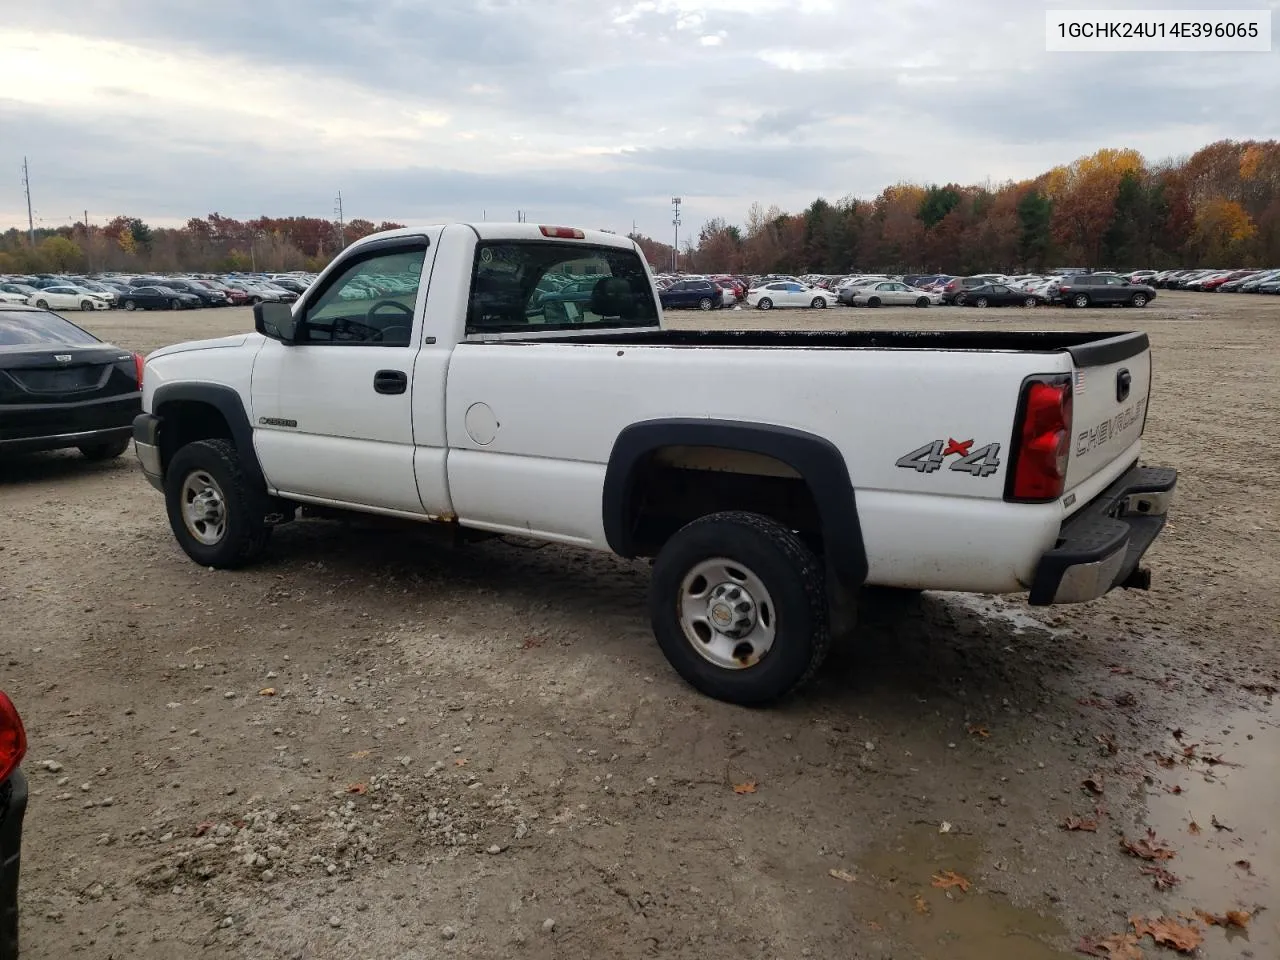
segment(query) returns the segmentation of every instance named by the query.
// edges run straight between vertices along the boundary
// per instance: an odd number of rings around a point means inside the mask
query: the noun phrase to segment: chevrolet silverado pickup
[[[1143,556],[1164,525],[1177,472],[1139,464],[1151,379],[1149,339],[1143,333],[679,330],[666,327],[653,278],[637,245],[623,236],[574,228],[485,222],[404,229],[373,235],[345,249],[295,305],[264,303],[255,307],[255,332],[165,347],[148,356],[134,446],[146,477],[164,494],[171,530],[192,561],[217,568],[237,567],[259,556],[275,526],[316,514],[360,512],[449,526],[456,534],[518,536],[651,560],[650,615],[657,641],[676,672],[709,696],[741,704],[768,703],[796,688],[818,669],[833,637],[852,630],[864,587],[1027,594],[1034,605],[1091,601],[1118,587],[1149,587]],[[595,278],[589,296],[542,305],[546,275]]]

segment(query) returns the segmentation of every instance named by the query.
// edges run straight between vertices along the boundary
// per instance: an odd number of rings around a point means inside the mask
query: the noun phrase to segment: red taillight
[[[947,284],[944,289],[949,292],[955,290],[957,286],[957,281],[952,281]]]
[[[1006,499],[1028,502],[1045,502],[1058,499],[1063,494],[1069,457],[1073,403],[1070,376],[1033,378],[1025,384],[1020,406],[1021,416],[1015,436],[1014,462],[1010,473]]]
[[[143,355],[135,352],[134,357],[136,377],[139,391],[143,391],[143,384],[145,364],[145,359]]]
[[[27,745],[25,730],[16,709],[9,697],[0,691],[0,783],[6,780],[19,765],[26,753]]]
[[[544,237],[571,239],[585,239],[585,234],[581,229],[568,227],[546,226],[540,226],[540,231]]]

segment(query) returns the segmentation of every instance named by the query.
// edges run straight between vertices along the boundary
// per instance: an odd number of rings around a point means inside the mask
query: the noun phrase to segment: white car
[[[27,297],[26,302],[30,305],[47,309],[107,310],[111,305],[103,295],[77,286],[69,285],[57,285],[41,289]]]
[[[926,307],[940,303],[941,295],[922,290],[897,281],[885,281],[854,288],[846,301],[853,306],[877,307],[887,305]]]
[[[836,302],[836,297],[830,291],[814,287],[799,282],[777,281],[748,291],[747,302],[751,307],[762,310],[781,308],[826,308]]]
[[[857,629],[856,606],[873,601],[863,587],[1029,594],[1031,605],[1086,602],[1120,587],[1146,589],[1151,578],[1141,559],[1162,530],[1177,480],[1177,470],[1139,465],[1151,378],[1149,337],[1141,332],[995,331],[726,330],[670,328],[639,245],[604,230],[475,221],[371,234],[342,251],[297,304],[259,303],[253,332],[163,347],[146,357],[142,404],[132,432],[143,473],[164,495],[164,510],[178,545],[201,567],[236,568],[262,555],[274,527],[309,515],[371,514],[428,524],[464,539],[507,535],[653,561],[648,610],[658,644],[679,676],[711,697],[742,704],[770,703],[815,674],[834,639]],[[541,278],[582,262],[601,273],[571,317],[548,315],[535,296]],[[349,301],[341,293],[363,274],[410,278],[407,290]],[[343,601],[356,606],[377,602],[354,592]]]

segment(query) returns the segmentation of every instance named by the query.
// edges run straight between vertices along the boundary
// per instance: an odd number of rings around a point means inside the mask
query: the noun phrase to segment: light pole
[[[682,199],[679,197],[672,197],[672,202],[674,210],[673,224],[674,228],[674,239],[672,261],[673,273],[678,273],[678,243],[679,227],[681,223],[679,209]]]

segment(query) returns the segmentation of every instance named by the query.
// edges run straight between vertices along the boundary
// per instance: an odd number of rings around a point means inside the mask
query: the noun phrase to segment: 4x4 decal
[[[975,477],[987,477],[997,472],[1001,462],[998,456],[1001,444],[992,443],[971,451],[974,439],[959,441],[949,437],[947,441],[935,440],[904,455],[896,461],[896,466],[911,469],[923,474],[932,473],[942,468],[947,457],[954,455],[959,458],[950,462],[950,470],[966,472]]]

